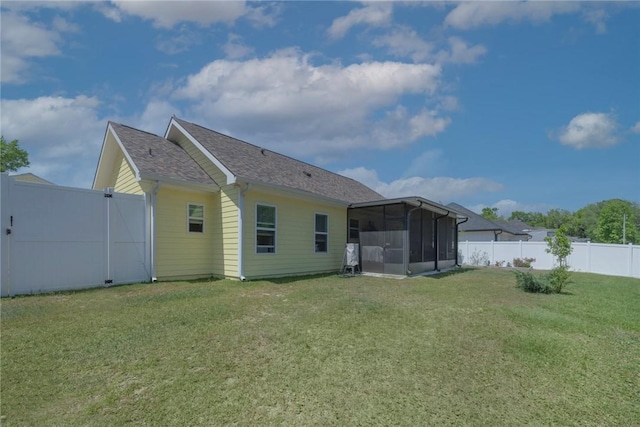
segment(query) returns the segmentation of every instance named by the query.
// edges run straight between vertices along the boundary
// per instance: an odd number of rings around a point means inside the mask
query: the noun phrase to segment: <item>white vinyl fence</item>
[[[148,251],[145,200],[144,196],[132,195],[23,182],[2,174],[0,197],[1,228],[0,263],[0,289],[2,297],[24,294],[76,289],[146,281],[150,280],[150,260]]]
[[[572,271],[588,272],[608,275],[640,278],[640,246],[630,244],[626,245],[591,243],[572,243],[573,250],[568,259],[568,263]],[[513,264],[514,258],[536,258],[532,265],[533,269],[551,270],[555,265],[554,257],[546,252],[547,242],[477,242],[461,241],[458,246],[459,252],[462,257],[459,263],[469,265],[473,264],[478,260],[485,260],[491,265],[502,262],[505,267],[507,263]]]

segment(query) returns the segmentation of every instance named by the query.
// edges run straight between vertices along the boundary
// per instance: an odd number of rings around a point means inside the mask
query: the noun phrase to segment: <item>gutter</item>
[[[247,183],[245,189],[239,188],[238,207],[238,276],[241,281],[245,281],[247,279],[244,275],[243,250],[244,229],[243,225],[244,223],[244,196],[246,192],[250,189],[252,183]]]
[[[434,227],[435,249],[435,271],[440,271],[438,267],[439,251],[439,244],[438,225],[438,221],[443,218],[448,216],[451,212],[452,211],[447,211],[447,213],[439,216],[434,219]],[[456,235],[456,239],[457,241],[457,237]]]
[[[463,224],[469,221],[469,217],[466,217],[463,221],[459,222],[456,222],[455,229],[455,234],[456,238],[455,243],[456,263],[455,265],[459,267],[460,267],[458,256],[459,244],[459,238],[458,233],[459,235],[459,228],[458,230],[459,225]]]

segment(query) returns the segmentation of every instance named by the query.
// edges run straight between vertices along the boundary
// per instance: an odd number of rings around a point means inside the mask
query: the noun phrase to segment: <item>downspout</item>
[[[494,238],[497,243],[498,239],[498,235],[502,234],[503,232],[503,230],[494,230]]]
[[[160,181],[156,181],[155,187],[151,190],[150,195],[151,200],[150,201],[150,251],[151,275],[151,282],[157,282],[156,267],[156,220],[156,214],[157,192],[160,186]]]
[[[411,235],[410,222],[411,214],[415,211],[421,209],[423,202],[419,200],[419,206],[413,208],[407,212],[406,221],[407,227],[407,240],[406,244],[409,249],[406,253],[407,257],[405,259],[404,266],[408,276],[412,273],[409,269],[410,243]]]
[[[459,250],[459,234],[458,236],[459,230],[459,225],[466,223],[469,219],[469,217],[468,217],[464,220],[460,222],[456,222],[455,231],[456,240],[455,241],[456,265],[458,267],[460,267],[458,256]]]
[[[439,216],[434,219],[434,223],[435,227],[434,226],[435,248],[435,271],[439,271],[438,265],[439,251],[439,242],[438,225],[438,221],[443,218],[448,216],[449,215],[451,211],[447,211],[447,213]]]
[[[243,250],[244,220],[244,196],[246,192],[250,189],[251,185],[249,182],[244,189],[239,188],[238,209],[238,276],[241,281],[245,281],[247,279],[244,275]]]

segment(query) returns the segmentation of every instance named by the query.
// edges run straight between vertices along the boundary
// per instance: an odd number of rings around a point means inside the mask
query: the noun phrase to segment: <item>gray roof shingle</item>
[[[162,177],[169,179],[183,181],[191,183],[209,185],[216,185],[213,179],[189,156],[187,152],[178,145],[162,137],[113,122],[108,122],[124,146],[131,159],[142,176],[147,175]]]
[[[295,189],[310,193],[314,195],[351,203],[382,200],[383,196],[357,181],[312,165],[231,137],[174,117],[173,119],[181,126],[232,173],[241,180],[242,179]]]
[[[464,231],[504,231],[516,235],[527,235],[527,233],[509,226],[491,221],[472,211],[456,203],[449,203],[447,206],[468,217],[470,219],[466,222],[459,225],[459,230]]]

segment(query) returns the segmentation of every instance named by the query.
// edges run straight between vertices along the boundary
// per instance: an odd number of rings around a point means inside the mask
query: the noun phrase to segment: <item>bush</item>
[[[515,271],[517,287],[531,293],[542,293],[547,294],[556,293],[560,293],[565,285],[569,283],[570,273],[567,267],[556,267],[547,274],[535,275],[528,271]]]
[[[470,259],[469,261],[470,265],[478,266],[483,265],[481,266],[486,266],[490,264],[488,253],[483,251],[481,252],[477,250],[473,250],[475,251],[470,255]]]
[[[527,268],[531,268],[532,264],[532,263],[536,261],[536,258],[523,258],[525,259],[518,258],[514,258],[513,261],[513,266],[516,267]]]
[[[547,276],[551,292],[556,293],[560,293],[565,285],[570,282],[570,274],[568,266],[558,266],[550,271]]]
[[[516,280],[518,288],[522,289],[527,292],[536,293],[550,293],[550,287],[548,281],[544,275],[535,275],[530,272],[515,271]]]

